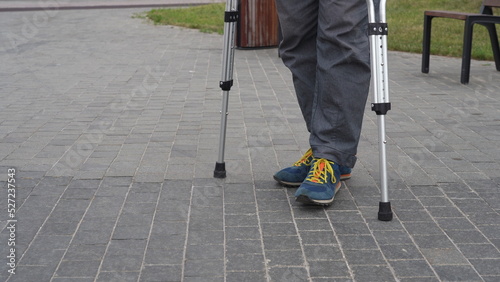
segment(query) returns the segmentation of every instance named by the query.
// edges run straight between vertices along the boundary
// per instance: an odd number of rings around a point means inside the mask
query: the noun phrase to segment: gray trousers
[[[366,0],[276,0],[277,7],[283,38],[280,44],[280,54],[284,63],[291,71],[298,101],[310,135],[310,144],[315,157],[328,159],[344,166],[353,167],[356,161],[357,148],[359,141],[364,111],[369,89],[371,75],[370,68],[370,47],[367,32],[367,9]]]

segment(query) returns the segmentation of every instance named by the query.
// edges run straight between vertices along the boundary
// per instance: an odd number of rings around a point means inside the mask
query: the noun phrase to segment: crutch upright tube
[[[223,94],[222,101],[221,120],[219,142],[219,148],[218,159],[215,166],[214,175],[215,178],[226,178],[226,173],[224,157],[228,110],[229,92],[233,84],[234,49],[234,40],[235,28],[239,13],[238,13],[236,4],[237,0],[227,0],[226,3],[224,18],[224,37],[222,63],[222,72],[220,84]]]
[[[388,70],[387,59],[387,39],[388,29],[386,19],[386,0],[367,0],[369,24],[369,31],[371,58],[371,63],[372,81],[374,97],[372,105],[372,109],[377,114],[377,118],[379,145],[379,160],[381,199],[379,205],[378,219],[382,221],[390,221],[393,217],[391,206],[389,199],[388,190],[387,163],[386,154],[386,144],[385,117],[386,113],[391,109],[391,104],[389,101]]]

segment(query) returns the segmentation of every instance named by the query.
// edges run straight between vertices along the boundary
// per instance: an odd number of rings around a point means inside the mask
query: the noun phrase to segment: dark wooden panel
[[[240,0],[240,17],[238,29],[238,47],[247,48],[278,46],[278,33],[279,23],[274,0]]]

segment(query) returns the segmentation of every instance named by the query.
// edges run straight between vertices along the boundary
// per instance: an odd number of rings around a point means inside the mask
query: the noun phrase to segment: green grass
[[[388,46],[389,50],[420,53],[422,49],[423,17],[424,10],[448,10],[468,12],[478,12],[482,0],[387,0],[387,20],[389,27]],[[223,19],[225,4],[220,3],[186,8],[156,9],[149,12],[144,16],[157,24],[174,25],[198,29],[204,32],[210,32],[223,33]],[[463,21],[449,19],[435,18],[433,22],[431,53],[436,55],[461,57],[463,32]],[[476,25],[474,29],[474,37],[472,51],[472,58],[483,60],[494,60],[487,30],[482,26]],[[500,28],[497,29],[500,37]],[[498,10],[494,12],[499,14]]]
[[[479,8],[481,4],[482,0],[387,0],[387,21],[389,26],[388,47],[391,50],[419,53],[422,51],[423,21],[423,14],[425,10],[446,10],[466,12],[479,12]],[[431,53],[433,54],[446,56],[461,57],[462,51],[464,22],[458,20],[439,18],[434,18],[433,22],[431,44]],[[472,52],[473,59],[488,60],[493,60],[493,55],[487,30],[483,26],[475,25]]]
[[[217,4],[211,4],[185,8],[155,9],[146,13],[146,17],[153,21],[155,24],[180,26],[189,28],[198,29],[203,32],[223,34],[224,16],[225,5],[222,2]]]

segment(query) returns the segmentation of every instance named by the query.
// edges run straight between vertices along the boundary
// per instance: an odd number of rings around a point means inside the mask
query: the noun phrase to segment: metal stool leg
[[[470,70],[471,59],[472,43],[472,38],[474,23],[469,18],[465,21],[464,26],[463,49],[461,71],[461,84],[469,84]]]
[[[423,44],[422,59],[421,72],[424,73],[429,73],[430,57],[431,32],[432,25],[432,21],[433,17],[431,16],[424,15],[424,23]]]
[[[497,72],[498,71],[500,71],[500,49],[498,37],[496,30],[495,24],[487,24],[485,25],[488,30],[490,37],[491,44],[494,56],[495,63]]]

